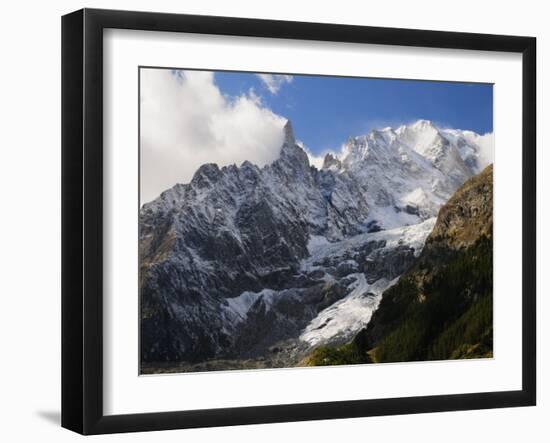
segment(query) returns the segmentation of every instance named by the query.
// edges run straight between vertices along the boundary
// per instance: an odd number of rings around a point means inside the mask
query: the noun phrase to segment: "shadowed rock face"
[[[296,143],[288,122],[279,159],[261,169],[249,162],[220,168],[213,163],[200,166],[189,184],[178,184],[150,203],[144,205],[140,212],[140,271],[141,357],[143,362],[182,362],[197,363],[209,358],[262,358],[286,343],[284,364],[295,361],[308,349],[297,337],[321,311],[350,294],[357,275],[364,272],[368,285],[383,279],[392,280],[407,270],[420,251],[423,240],[413,247],[405,242],[388,245],[381,233],[395,225],[379,218],[381,214],[393,214],[413,224],[425,221],[436,214],[440,204],[424,198],[412,203],[399,201],[391,186],[381,187],[375,175],[383,171],[384,178],[396,157],[402,159],[396,169],[399,175],[395,182],[427,180],[427,170],[434,172],[433,188],[438,190],[438,199],[449,195],[464,174],[472,174],[459,157],[459,172],[445,181],[437,165],[447,168],[451,159],[458,154],[449,146],[440,147],[433,164],[412,151],[406,157],[400,144],[376,134],[369,139],[350,139],[349,154],[344,161],[331,157],[325,161],[326,167],[319,171],[310,165],[306,153]],[[312,255],[308,246],[314,235],[336,245],[341,244],[344,254],[335,258],[328,255],[309,269],[304,269],[304,261]],[[369,165],[367,176],[360,162]]]

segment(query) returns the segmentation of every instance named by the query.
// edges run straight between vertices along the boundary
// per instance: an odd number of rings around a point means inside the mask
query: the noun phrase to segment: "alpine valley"
[[[350,138],[339,155],[327,154],[321,169],[311,166],[305,151],[296,143],[290,122],[285,123],[283,142],[278,159],[262,168],[246,161],[240,166],[201,165],[188,184],[178,184],[162,193],[157,199],[142,206],[139,218],[140,275],[140,340],[142,373],[178,372],[460,358],[492,356],[492,167],[483,150],[481,135],[468,131],[439,128],[430,121],[420,120],[412,124],[372,131],[362,136]]]

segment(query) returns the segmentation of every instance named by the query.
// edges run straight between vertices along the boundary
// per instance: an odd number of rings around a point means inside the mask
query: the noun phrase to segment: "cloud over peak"
[[[215,82],[214,72],[173,70],[163,69],[142,69],[140,79],[141,203],[147,202],[157,197],[160,193],[176,184],[189,182],[196,170],[204,163],[214,162],[221,166],[235,163],[239,164],[246,160],[261,166],[271,162],[278,157],[283,137],[282,128],[287,120],[265,107],[253,90],[239,96],[231,97],[223,95]]]

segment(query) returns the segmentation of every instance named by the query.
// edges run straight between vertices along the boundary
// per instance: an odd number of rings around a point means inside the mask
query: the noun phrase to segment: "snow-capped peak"
[[[399,134],[399,141],[412,149],[430,161],[435,162],[440,155],[442,155],[448,144],[447,140],[442,137],[437,127],[430,120],[418,120],[418,121],[408,126],[403,127]]]
[[[410,126],[411,128],[419,130],[433,129],[437,129],[436,128],[432,121],[425,119],[419,119],[411,125]]]
[[[430,120],[423,119],[401,126],[395,129],[390,127],[372,130],[368,134],[349,138],[338,157],[332,155],[325,158],[323,170],[330,171],[334,174],[351,176],[356,183],[360,183],[369,190],[366,196],[366,203],[369,208],[369,216],[367,224],[386,229],[414,223],[436,215],[441,204],[448,199],[454,190],[468,178],[479,172],[484,162],[479,161],[481,149],[479,144],[480,136],[470,131],[441,129]]]
[[[334,158],[345,164],[349,164],[364,160],[368,157],[373,158],[387,157],[389,151],[398,152],[402,154],[406,151],[413,151],[437,167],[444,162],[442,157],[459,157],[466,163],[473,173],[478,173],[487,163],[487,159],[481,161],[481,146],[484,137],[470,130],[450,129],[442,129],[430,120],[420,119],[410,124],[402,125],[396,128],[388,127],[372,130],[368,134],[349,138],[340,155]],[[464,169],[463,165],[458,165],[458,169]],[[484,153],[485,158],[488,153]],[[488,157],[492,157],[490,152]]]

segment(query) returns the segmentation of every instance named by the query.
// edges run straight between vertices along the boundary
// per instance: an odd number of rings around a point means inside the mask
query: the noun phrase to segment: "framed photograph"
[[[83,434],[93,434],[523,406],[536,404],[536,206],[535,38],[234,18],[83,9],[62,18],[62,426]]]

